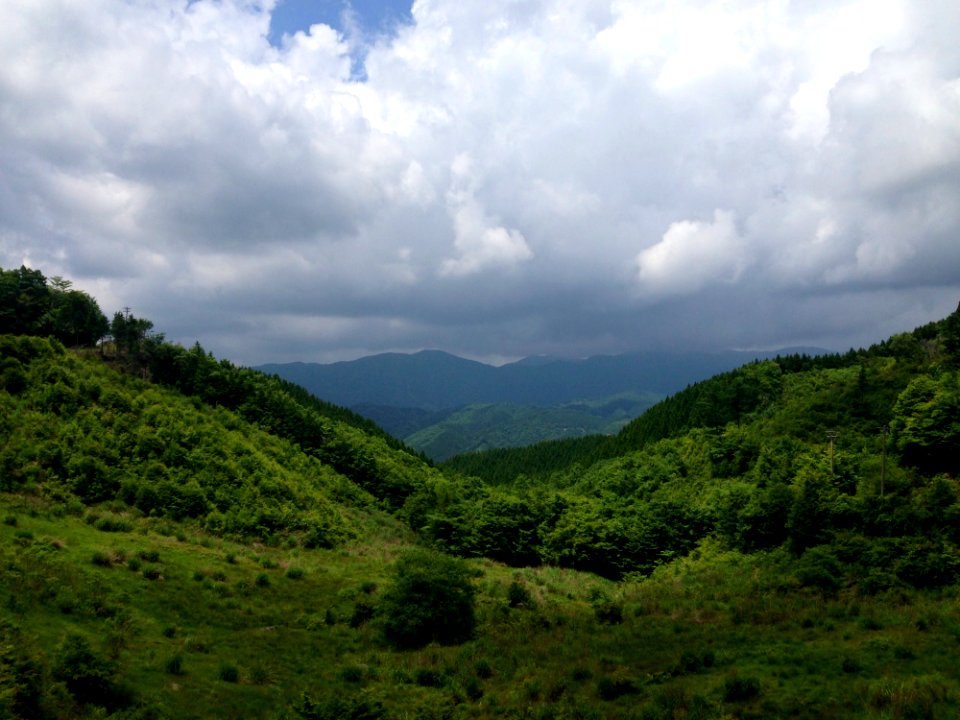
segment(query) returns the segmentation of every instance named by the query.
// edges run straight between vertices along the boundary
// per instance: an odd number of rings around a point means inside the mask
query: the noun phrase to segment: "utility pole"
[[[839,437],[839,432],[834,430],[825,432],[830,442],[830,461],[831,477],[835,476],[834,475],[834,441]]]
[[[882,459],[881,472],[880,495],[882,497],[884,496],[885,474],[887,440],[887,438],[890,430],[888,426],[882,426],[880,430],[882,437]]]

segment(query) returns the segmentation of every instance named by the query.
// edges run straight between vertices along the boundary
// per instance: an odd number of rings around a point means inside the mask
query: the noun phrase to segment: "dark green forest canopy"
[[[96,301],[84,292],[71,289],[71,282],[56,277],[48,280],[39,270],[33,270],[22,266],[18,269],[8,270],[0,269],[0,334],[17,334],[51,336],[70,346],[90,346],[95,344],[108,332],[109,326]]]

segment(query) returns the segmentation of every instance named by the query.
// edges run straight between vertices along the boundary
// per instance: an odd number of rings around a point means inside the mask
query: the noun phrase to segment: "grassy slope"
[[[474,561],[480,622],[475,639],[461,646],[394,652],[379,643],[376,619],[355,628],[349,623],[358,603],[376,604],[393,560],[406,544],[403,531],[387,521],[380,535],[335,551],[236,544],[163,521],[126,515],[127,530],[106,533],[95,528],[90,514],[74,516],[31,496],[0,497],[3,618],[19,629],[21,644],[48,665],[54,661],[56,645],[68,631],[87,636],[98,653],[118,659],[119,677],[156,716],[181,718],[224,717],[274,718],[293,707],[303,691],[315,699],[356,696],[381,702],[384,717],[590,717],[594,718],[749,717],[955,717],[960,687],[960,670],[954,661],[960,634],[960,612],[953,592],[925,593],[903,590],[880,597],[824,596],[798,588],[785,555],[776,552],[745,557],[707,544],[689,558],[662,568],[649,579],[614,584],[589,575],[549,568],[511,570],[487,561]],[[528,603],[511,609],[506,597],[513,582],[530,594]],[[63,718],[79,711],[62,701],[51,708]],[[224,667],[237,669],[239,683],[220,680]],[[170,660],[181,657],[180,673],[170,673]],[[300,568],[303,577],[289,578],[289,568]],[[745,687],[748,698],[736,700],[736,689]],[[147,579],[152,567],[160,577]]]

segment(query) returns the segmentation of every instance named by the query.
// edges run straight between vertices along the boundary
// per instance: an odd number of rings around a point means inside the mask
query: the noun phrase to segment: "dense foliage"
[[[402,649],[423,647],[429,643],[458,644],[470,639],[475,629],[474,590],[468,569],[461,561],[442,554],[420,549],[402,556],[395,564],[393,581],[384,593],[381,602],[385,638],[393,646]]]
[[[785,545],[798,555],[815,548],[812,558],[830,558],[834,589],[854,581],[873,588],[895,585],[934,586],[955,583],[960,566],[955,521],[960,515],[960,491],[956,479],[960,463],[960,413],[955,335],[959,310],[947,319],[895,337],[867,350],[817,358],[796,356],[755,363],[697,384],[655,406],[613,438],[594,438],[465,456],[444,466],[494,480],[496,485],[462,482],[457,490],[425,488],[412,503],[414,524],[439,547],[519,564],[543,562],[587,570],[616,578],[635,572],[647,573],[713,535],[746,553]]]
[[[118,499],[148,515],[166,516],[176,520],[192,518],[214,533],[267,538],[276,533],[297,535],[306,545],[332,545],[352,534],[343,508],[368,506],[373,500],[345,478],[285,440],[253,427],[228,410],[207,408],[185,397],[112,370],[97,361],[73,357],[57,341],[30,337],[1,336],[0,349],[5,367],[0,399],[0,490],[9,491],[32,490],[67,503],[74,499],[89,505]]]
[[[96,301],[86,293],[71,289],[71,283],[59,277],[48,280],[40,271],[23,267],[13,270],[0,269],[0,334],[50,335],[71,346],[91,346],[108,332],[109,326]]]

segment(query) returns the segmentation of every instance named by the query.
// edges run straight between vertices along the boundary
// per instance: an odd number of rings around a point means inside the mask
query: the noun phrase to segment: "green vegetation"
[[[587,403],[569,404],[557,407],[522,406],[503,403],[471,405],[452,412],[439,421],[406,436],[404,442],[436,460],[444,460],[456,454],[523,445],[529,445],[551,439],[615,433],[631,420],[653,404],[659,397],[648,394],[644,396],[623,396]]]
[[[384,634],[387,641],[398,649],[421,648],[432,642],[444,644],[459,644],[471,638],[475,627],[474,590],[466,567],[462,562],[448,556],[417,549],[400,558],[395,566],[393,583],[384,593],[381,601],[384,618]]]
[[[820,358],[797,356],[749,365],[690,387],[657,405],[614,437],[568,441],[557,458],[538,445],[494,466],[495,480],[437,469],[362,420],[275,379],[166,342],[128,312],[114,318],[136,332],[70,352],[43,322],[0,339],[0,717],[27,718],[644,718],[953,718],[960,712],[958,571],[959,567],[960,309],[952,316],[862,351]],[[3,302],[35,302],[25,290]],[[4,305],[0,316],[24,318]]]

